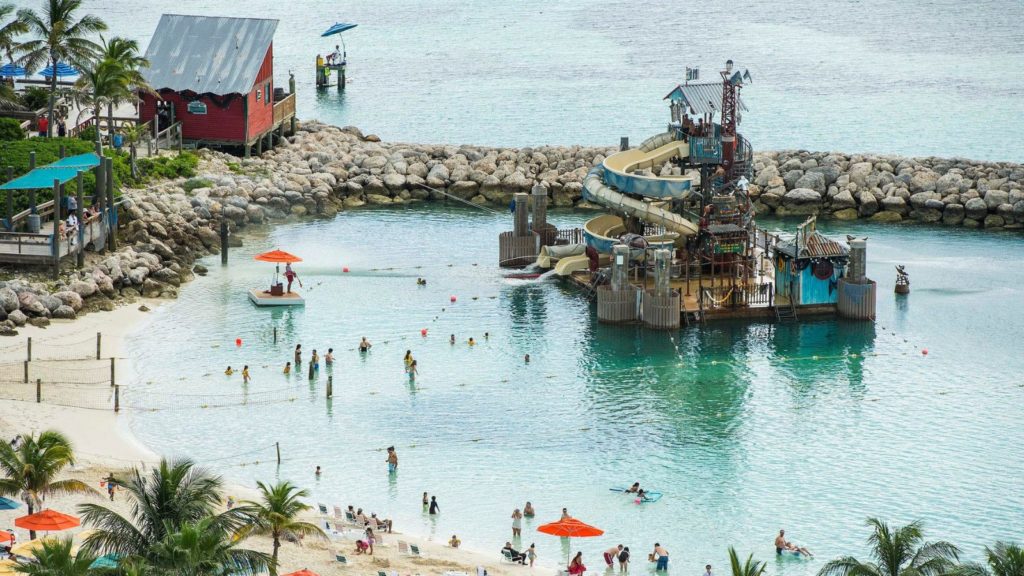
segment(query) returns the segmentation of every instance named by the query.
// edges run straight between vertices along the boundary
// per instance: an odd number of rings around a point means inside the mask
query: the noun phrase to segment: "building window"
[[[262,94],[262,90],[261,89],[257,89],[256,92],[256,100],[257,102],[261,101]]]
[[[267,93],[266,104],[268,105],[272,103],[272,99],[271,84],[268,82],[265,87],[266,95]]]

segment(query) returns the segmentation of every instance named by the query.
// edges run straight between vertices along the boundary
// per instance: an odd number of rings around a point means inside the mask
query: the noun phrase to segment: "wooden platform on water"
[[[273,295],[266,291],[257,288],[249,289],[248,295],[249,299],[257,306],[304,306],[305,302],[298,292],[292,292],[279,295]]]

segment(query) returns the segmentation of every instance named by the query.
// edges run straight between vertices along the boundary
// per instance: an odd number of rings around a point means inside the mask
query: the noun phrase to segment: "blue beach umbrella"
[[[91,564],[90,568],[94,569],[103,568],[118,568],[118,556],[112,553],[99,557]]]
[[[340,33],[357,27],[357,24],[353,23],[336,23],[324,32],[322,33],[321,37],[326,37]]]
[[[0,69],[0,76],[11,77],[21,76],[25,76],[26,72],[25,68],[16,65],[12,63],[3,65]]]
[[[55,73],[58,78],[60,77],[77,76],[80,72],[75,68],[67,63],[58,62],[55,67],[56,69],[54,73],[54,66],[49,66],[42,70],[40,73],[43,77],[48,78],[52,77]]]
[[[16,509],[20,507],[19,503],[13,500],[4,497],[0,497],[0,510],[12,510]]]

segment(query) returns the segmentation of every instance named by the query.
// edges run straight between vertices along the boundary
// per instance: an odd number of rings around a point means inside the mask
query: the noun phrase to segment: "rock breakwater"
[[[516,192],[529,192],[537,181],[547,187],[553,206],[567,207],[582,204],[582,180],[591,168],[617,149],[613,147],[579,147],[494,148],[469,146],[386,143],[353,127],[339,128],[310,121],[285,144],[260,157],[242,160],[219,152],[201,151],[200,173],[195,178],[164,182],[144,190],[125,190],[119,251],[103,255],[91,255],[83,270],[67,271],[56,281],[31,281],[27,276],[0,282],[0,334],[10,334],[26,323],[45,326],[51,318],[73,318],[86,311],[112,309],[116,302],[140,297],[175,297],[181,284],[206,271],[194,260],[220,251],[219,226],[223,219],[233,232],[253,224],[310,217],[330,217],[343,209],[369,205],[391,205],[443,199],[446,194],[471,203],[507,205]],[[840,219],[866,218],[881,222],[915,221],[995,229],[1024,229],[1024,168],[1021,164],[974,162],[969,160],[783,151],[756,154],[750,193],[759,214],[793,215],[820,214]]]

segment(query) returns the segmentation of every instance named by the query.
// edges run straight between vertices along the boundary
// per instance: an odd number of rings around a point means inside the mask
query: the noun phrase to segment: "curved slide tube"
[[[672,158],[685,158],[689,156],[689,143],[676,139],[672,133],[663,133],[645,140],[640,147],[612,154],[602,163],[605,183],[625,193],[652,198],[683,198],[690,195],[694,177],[685,175],[663,176],[647,176],[636,173],[637,170],[656,169]]]
[[[648,223],[663,226],[666,230],[677,233],[683,236],[690,236],[698,233],[698,226],[682,216],[644,201],[633,198],[622,193],[607,185],[602,181],[600,169],[595,169],[589,173],[583,182],[584,191],[587,199],[591,200],[631,217],[636,217]]]

